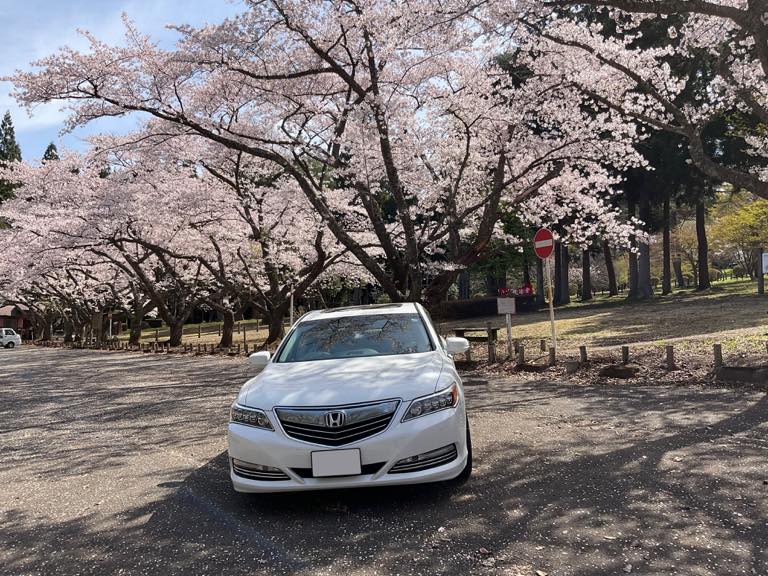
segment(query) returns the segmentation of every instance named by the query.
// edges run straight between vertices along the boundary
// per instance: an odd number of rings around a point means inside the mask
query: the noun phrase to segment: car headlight
[[[265,412],[259,409],[243,407],[235,403],[231,406],[230,421],[232,422],[269,430],[274,430]]]
[[[459,394],[459,390],[458,385],[454,382],[451,386],[434,394],[413,400],[404,415],[401,421],[405,421],[449,408],[453,408],[458,404]]]

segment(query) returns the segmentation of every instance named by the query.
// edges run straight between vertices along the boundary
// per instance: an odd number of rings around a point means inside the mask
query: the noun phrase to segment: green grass
[[[681,290],[664,297],[658,296],[646,302],[628,302],[625,297],[599,297],[591,302],[574,302],[555,311],[559,343],[566,348],[574,348],[583,345],[594,347],[607,347],[633,343],[646,343],[660,346],[666,342],[684,339],[717,339],[728,336],[753,337],[758,341],[765,340],[768,332],[768,296],[759,297],[756,293],[756,283],[745,280],[730,280],[716,283],[708,291]],[[513,338],[535,340],[550,337],[549,312],[545,309],[535,313],[518,315],[513,318]],[[443,324],[443,332],[462,327],[482,327],[490,320],[495,328],[504,326],[504,317],[497,316]],[[502,330],[501,339],[506,339]]]

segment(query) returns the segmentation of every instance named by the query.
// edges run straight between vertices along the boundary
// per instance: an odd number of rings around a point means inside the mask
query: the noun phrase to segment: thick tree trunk
[[[583,301],[588,301],[592,299],[591,266],[591,261],[589,249],[585,249],[582,253],[582,276],[581,299]]]
[[[643,242],[639,244],[638,265],[638,280],[637,295],[638,299],[649,299],[653,297],[653,289],[651,279],[650,244]],[[641,198],[640,217],[648,227],[651,218],[650,202],[647,194]]]
[[[286,307],[280,307],[280,311],[277,311],[270,315],[268,319],[269,329],[267,338],[264,344],[264,348],[280,340],[284,334],[283,320]]]
[[[176,347],[182,344],[184,322],[179,320],[174,320],[169,326],[170,333],[169,344],[172,347]]]
[[[696,222],[697,244],[697,261],[698,281],[697,290],[705,290],[710,288],[709,270],[708,261],[708,241],[706,231],[706,211],[703,199],[702,197],[697,201],[696,208]]]
[[[544,263],[540,258],[536,258],[536,301],[537,305],[543,305],[546,303],[545,292]]]
[[[235,323],[235,315],[233,310],[226,308],[220,310],[223,321],[221,334],[221,338],[219,342],[219,348],[230,348],[233,343],[233,335]]]
[[[141,336],[141,326],[145,311],[145,308],[140,299],[136,298],[134,301],[131,318],[129,340],[129,345],[136,346],[140,344]]]
[[[662,294],[667,295],[672,292],[671,279],[672,274],[671,267],[671,226],[670,203],[670,197],[668,193],[664,198],[663,209],[663,241],[662,245],[663,251],[662,260],[663,260],[662,283]]]
[[[561,273],[558,281],[561,283],[561,304],[568,304],[571,300],[570,296],[569,273],[569,254],[567,245],[561,244],[562,255],[561,260]]]
[[[561,280],[562,274],[562,244],[556,240],[554,248],[554,260],[553,299],[553,303],[558,306],[562,300],[562,284]]]
[[[603,243],[603,250],[606,266],[608,281],[609,296],[614,296],[618,295],[618,288],[617,284],[612,252],[609,244],[606,239]]]

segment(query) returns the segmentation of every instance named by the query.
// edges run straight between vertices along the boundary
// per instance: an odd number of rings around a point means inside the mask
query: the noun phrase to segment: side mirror
[[[445,347],[448,354],[452,355],[466,353],[469,349],[470,345],[468,340],[464,338],[458,337],[447,337]]]
[[[261,351],[251,354],[249,357],[249,362],[254,366],[260,368],[264,368],[268,363],[271,357],[270,351]]]

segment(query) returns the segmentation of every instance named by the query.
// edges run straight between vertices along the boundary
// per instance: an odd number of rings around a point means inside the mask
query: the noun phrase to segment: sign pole
[[[549,306],[551,329],[552,348],[557,352],[557,343],[555,319],[553,298],[552,277],[552,270],[551,263],[552,257],[548,257],[545,261],[546,265],[547,289]]]
[[[757,276],[758,288],[758,295],[765,295],[765,274],[768,273],[768,253],[764,252],[763,247],[759,247],[757,252],[758,258],[758,266],[757,264],[758,272]]]
[[[290,297],[290,303],[289,324],[289,328],[293,326],[294,320],[294,287],[292,284],[291,288]]]
[[[511,313],[506,313],[506,327],[507,349],[507,355],[508,359],[512,359],[513,357],[512,327]]]

